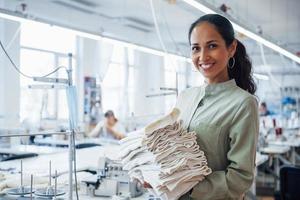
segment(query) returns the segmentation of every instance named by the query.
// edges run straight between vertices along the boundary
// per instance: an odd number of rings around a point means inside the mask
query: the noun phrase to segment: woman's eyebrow
[[[217,40],[211,40],[205,43],[207,43],[207,44],[215,42],[217,42]]]
[[[210,40],[205,43],[208,44],[215,42],[219,42],[216,40]],[[198,46],[200,44],[196,43],[192,43],[191,46]]]

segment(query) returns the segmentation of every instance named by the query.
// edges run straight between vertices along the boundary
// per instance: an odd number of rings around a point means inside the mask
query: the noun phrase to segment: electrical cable
[[[151,11],[154,24],[156,33],[159,40],[161,46],[163,50],[167,55],[168,53],[166,49],[165,45],[162,39],[160,31],[158,24],[156,15],[155,10],[153,4],[153,0],[149,0],[150,4]]]
[[[167,21],[166,15],[165,14],[165,10],[163,6],[161,6],[162,2],[161,4],[161,0],[159,6],[162,7],[162,12],[161,16],[163,17],[163,21],[167,30],[168,33],[176,49],[177,53],[181,54],[180,55],[180,56],[184,56],[184,55],[180,48],[177,44],[170,29],[169,24]]]
[[[177,66],[176,61],[174,61],[173,57],[170,56],[166,49],[166,47],[162,39],[161,34],[157,20],[157,18],[153,3],[153,0],[149,0],[150,4],[151,11],[154,24],[155,28],[156,34],[159,40],[159,42],[163,50],[166,54],[166,55],[172,63],[173,66],[175,67]],[[175,68],[174,71],[176,74],[177,77],[177,72],[176,68]],[[177,79],[175,84],[177,85]],[[178,89],[177,87],[176,89]]]
[[[73,156],[74,177],[75,181],[75,188],[76,196],[77,200],[79,200],[77,181],[76,162],[76,157],[75,140],[75,130],[73,130],[74,132],[71,133],[70,137],[72,137],[71,147],[69,148],[72,148]],[[30,76],[22,72],[16,65],[12,59],[7,52],[6,49],[0,39],[0,45],[6,56],[9,60],[13,67],[18,73],[27,78],[32,79],[34,78],[34,76]],[[49,76],[55,73],[59,70],[64,68],[66,71],[67,73],[68,69],[67,68],[63,66],[60,66],[58,67],[52,71],[42,76],[40,76],[40,78],[44,78]],[[9,48],[16,36],[19,31],[19,29],[14,35],[11,41],[8,46]],[[74,119],[71,119],[71,122],[74,126]]]
[[[74,156],[73,162],[74,172],[75,186],[76,196],[77,200],[79,200],[78,190],[77,183],[76,163],[76,158],[75,141],[75,129],[74,132],[71,133],[70,137],[72,137],[72,147],[69,147],[73,149],[73,158]],[[6,56],[9,60],[13,67],[18,73],[27,78],[32,79],[34,78],[34,76],[30,76],[24,73],[20,70],[19,69],[9,55],[6,50],[1,41],[0,39],[0,45]],[[42,76],[40,76],[40,78],[44,78],[49,76],[55,73],[59,70],[64,68],[66,71],[66,73],[68,69],[67,68],[63,66],[59,66],[54,70]],[[74,119],[71,119],[71,122],[74,126]]]
[[[1,41],[0,39],[0,45],[6,56],[9,60],[13,67],[18,73],[27,78],[32,79],[35,77],[33,76],[27,75],[20,70],[19,69],[9,55],[6,50]],[[47,77],[55,73],[59,70],[62,69],[66,69],[67,71],[67,68],[63,66],[60,66],[58,67],[54,70],[42,76],[38,76],[42,78]]]

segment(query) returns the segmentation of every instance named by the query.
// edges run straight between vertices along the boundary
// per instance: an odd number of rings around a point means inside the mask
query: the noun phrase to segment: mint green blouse
[[[191,131],[197,132],[197,141],[200,147],[204,152],[208,161],[208,165],[213,171],[206,179],[198,184],[194,187],[190,197],[197,200],[240,199],[243,195],[251,186],[254,176],[256,148],[257,139],[259,130],[257,101],[255,97],[246,91],[240,88],[236,85],[235,80],[230,80],[225,82],[216,84],[210,84],[199,87],[190,88],[182,92],[179,96],[176,106],[181,111],[180,118],[183,122],[184,127]],[[186,199],[186,195],[180,199]]]

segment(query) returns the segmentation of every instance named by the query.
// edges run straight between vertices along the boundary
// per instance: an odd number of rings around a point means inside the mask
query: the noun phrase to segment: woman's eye
[[[218,46],[215,44],[210,44],[208,45],[209,49],[217,48],[216,47]]]
[[[191,48],[192,51],[195,52],[193,51],[198,51],[199,49],[199,47],[195,46]]]

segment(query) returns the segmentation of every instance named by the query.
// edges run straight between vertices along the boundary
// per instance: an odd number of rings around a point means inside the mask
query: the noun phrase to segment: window
[[[134,50],[129,48],[125,49],[126,47],[114,44],[114,46],[110,64],[109,65],[107,73],[105,75],[102,85],[103,108],[104,112],[110,109],[114,111],[118,117],[128,117],[133,112],[134,108],[134,83],[135,85],[134,76]],[[128,60],[126,60],[126,52],[128,57]]]
[[[49,25],[33,22],[25,22],[21,24],[21,48],[20,69],[25,73],[32,76],[40,76],[50,72],[59,66],[63,66],[68,67],[68,53],[73,53],[74,56],[76,44],[76,36]],[[20,114],[21,120],[34,117],[39,119],[43,118],[52,119],[68,119],[68,109],[65,89],[57,90],[59,89],[30,89],[27,87],[31,84],[38,84],[31,80],[22,76],[20,77],[21,91]],[[67,78],[66,71],[61,69],[50,77],[54,77]],[[75,80],[75,68],[73,68],[73,76]],[[76,61],[74,58],[73,62],[73,66],[76,66]]]
[[[165,83],[164,87],[170,88],[178,90],[178,77],[180,77],[185,74],[184,73],[180,71],[178,71],[179,67],[179,62],[175,57],[168,55],[167,57],[167,54],[164,58],[164,73],[165,79],[164,77]],[[175,93],[174,95],[169,95],[165,96],[165,108],[164,113],[168,112],[175,106],[177,97]],[[174,91],[169,90],[171,91],[163,91],[167,93]]]
[[[123,88],[122,87],[122,83],[124,71],[121,64],[110,63],[108,70],[103,81],[102,92],[103,90],[103,106],[104,112],[110,109],[115,111],[115,112],[119,113],[120,109],[120,101],[122,93],[121,92]]]
[[[47,90],[43,91],[34,89],[30,89],[27,87],[35,82],[22,76],[20,77],[21,91],[21,99],[20,114],[22,121],[24,118],[31,117],[37,118],[41,117],[42,104],[49,102],[48,106],[44,110],[44,114],[50,116],[54,116],[55,112],[54,107],[51,107],[55,99],[54,96],[54,91]],[[39,76],[47,73],[51,70],[53,70],[54,62],[54,56],[48,53],[37,51],[30,50],[22,48],[21,51],[21,71],[29,75]]]

